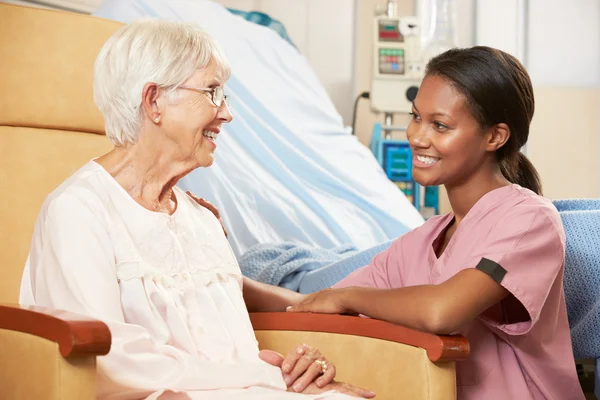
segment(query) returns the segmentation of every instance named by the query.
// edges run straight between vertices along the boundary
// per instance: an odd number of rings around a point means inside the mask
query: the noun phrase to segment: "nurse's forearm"
[[[249,312],[262,312],[285,311],[287,306],[296,304],[304,298],[304,295],[298,293],[287,289],[258,282],[245,277],[243,279],[243,295],[247,308]]]
[[[509,295],[508,291],[485,273],[474,268],[462,270],[443,284],[414,286],[395,289],[378,289],[353,287],[340,290],[340,300],[342,308],[378,319],[384,320],[416,329],[439,334],[447,334],[455,332]]]
[[[345,309],[377,319],[383,320],[405,326],[414,329],[441,334],[450,333],[455,328],[447,325],[448,316],[444,314],[444,308],[439,305],[437,288],[433,285],[424,285],[390,290],[367,288],[359,288],[355,287],[343,289],[342,300],[342,305]]]

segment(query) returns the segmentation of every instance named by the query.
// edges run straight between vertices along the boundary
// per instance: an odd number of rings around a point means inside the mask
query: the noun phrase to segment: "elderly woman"
[[[375,394],[333,381],[335,369],[314,349],[302,344],[285,358],[272,352],[260,356],[244,299],[251,309],[268,309],[268,289],[255,282],[244,280],[221,227],[214,214],[175,186],[179,179],[197,168],[211,166],[222,125],[232,120],[223,87],[229,75],[229,67],[214,40],[193,26],[174,22],[146,21],[124,26],[107,41],[96,60],[94,75],[94,98],[105,119],[107,135],[115,145],[114,150],[86,164],[48,196],[37,219],[28,262],[23,278],[21,302],[64,309],[99,318],[108,324],[114,340],[109,354],[98,359],[98,397],[108,399],[293,399],[310,398],[345,399],[351,397],[340,392],[367,397]]]

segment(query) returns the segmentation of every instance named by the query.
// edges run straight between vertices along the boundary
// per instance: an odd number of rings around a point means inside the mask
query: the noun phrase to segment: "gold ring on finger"
[[[327,362],[323,360],[315,360],[314,362],[320,366],[321,368],[321,369],[320,373],[323,374],[327,371]]]

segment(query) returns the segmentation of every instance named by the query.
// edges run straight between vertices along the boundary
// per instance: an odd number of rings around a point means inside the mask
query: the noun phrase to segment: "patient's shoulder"
[[[38,218],[38,222],[44,222],[49,214],[60,214],[64,219],[75,213],[70,212],[73,208],[82,209],[86,209],[91,211],[103,209],[108,199],[108,195],[104,188],[106,183],[101,166],[94,162],[89,162],[83,166],[72,175],[64,181],[53,191],[48,195],[43,204]]]

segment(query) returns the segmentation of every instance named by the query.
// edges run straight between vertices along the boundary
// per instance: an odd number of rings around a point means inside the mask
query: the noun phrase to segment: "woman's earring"
[[[154,120],[155,123],[158,123],[160,119],[160,117],[156,117]]]

